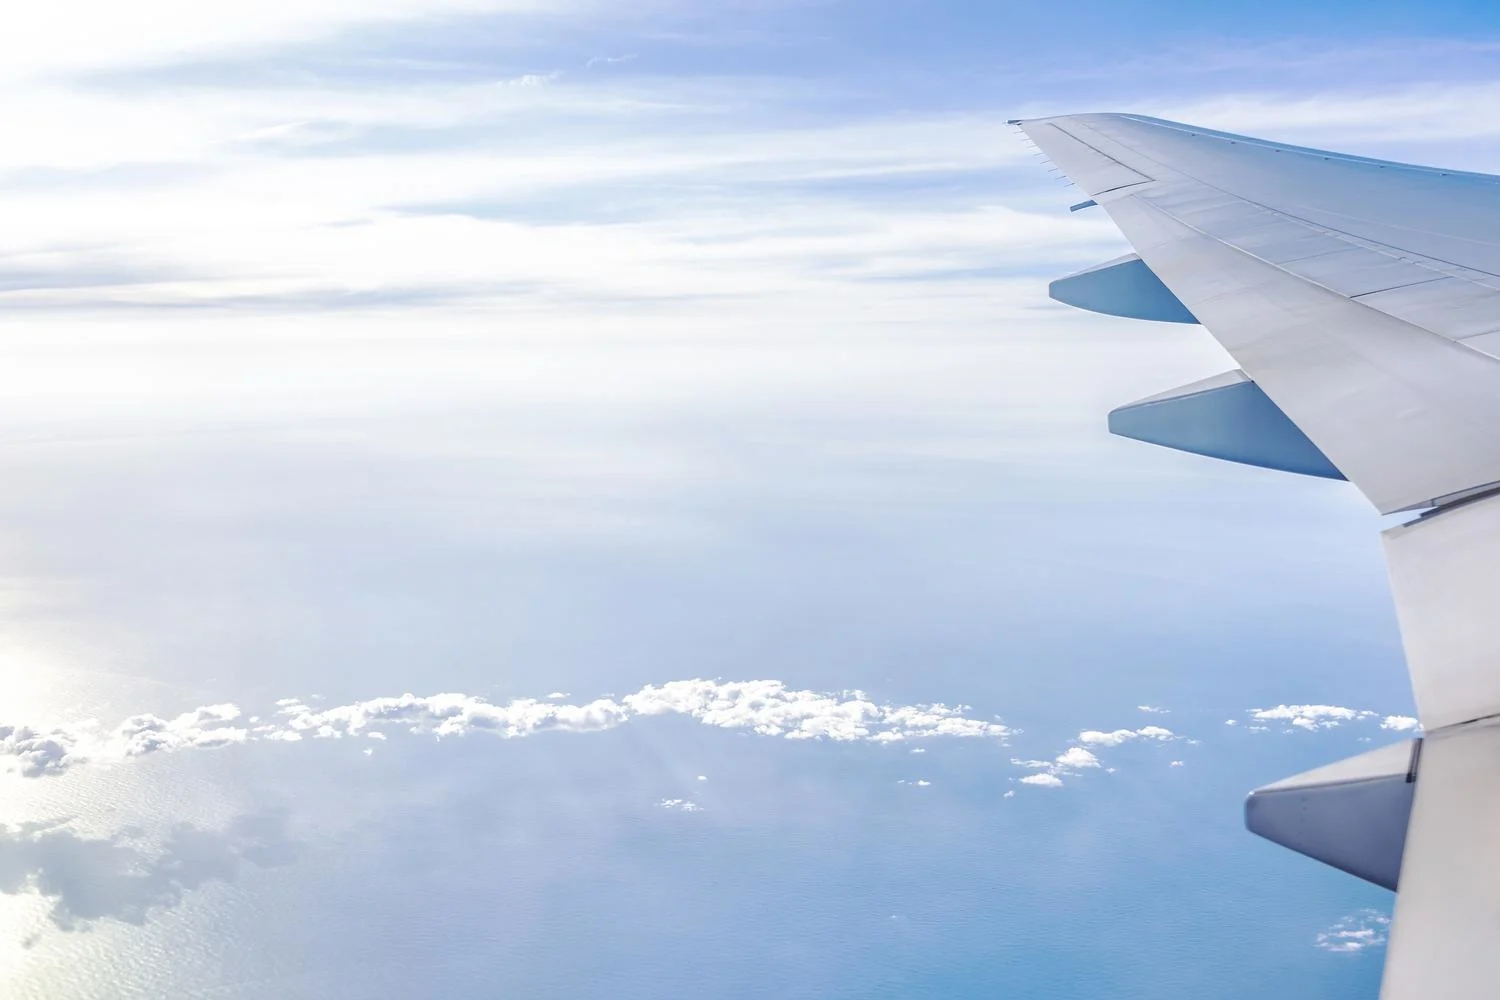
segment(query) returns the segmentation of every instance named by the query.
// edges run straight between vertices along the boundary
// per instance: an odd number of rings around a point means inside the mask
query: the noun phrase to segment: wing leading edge
[[[1419,518],[1382,534],[1410,673],[1425,736],[1407,771],[1388,776],[1362,758],[1259,790],[1246,808],[1253,830],[1380,884],[1399,886],[1381,996],[1390,1000],[1491,997],[1500,981],[1500,867],[1489,862],[1500,835],[1500,671],[1491,666],[1500,638],[1500,351],[1500,178],[1400,164],[1286,145],[1132,115],[1084,115],[1013,122],[1115,221],[1155,279],[1230,352],[1248,380],[1331,468],[1353,483],[1380,512],[1423,511]],[[1205,431],[1198,427],[1157,433],[1158,438],[1198,439]],[[1253,448],[1265,449],[1253,426],[1236,432]]]

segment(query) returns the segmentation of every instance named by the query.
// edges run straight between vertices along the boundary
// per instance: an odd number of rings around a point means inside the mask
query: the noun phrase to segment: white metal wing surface
[[[1259,789],[1247,803],[1247,822],[1256,831],[1398,892],[1381,996],[1474,998],[1500,996],[1500,621],[1500,178],[1392,163],[1285,145],[1132,115],[1101,114],[1014,121],[1048,158],[1110,215],[1138,253],[1053,283],[1054,298],[1117,315],[1200,322],[1233,357],[1241,370],[1123,407],[1110,417],[1116,433],[1255,465],[1347,478],[1383,513],[1420,511],[1415,519],[1383,534],[1405,650],[1425,738]]]

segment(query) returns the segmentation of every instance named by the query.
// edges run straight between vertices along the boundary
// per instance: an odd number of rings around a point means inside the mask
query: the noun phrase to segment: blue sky
[[[1382,937],[1389,895],[1249,837],[1239,819],[1247,789],[1402,736],[1411,705],[1372,512],[1348,486],[1223,465],[1108,437],[1109,408],[1231,366],[1203,331],[1083,316],[1046,300],[1046,279],[1124,252],[1119,234],[1051,175],[1003,120],[1048,111],[1131,110],[1352,152],[1500,172],[1500,127],[1473,112],[1497,98],[1498,15],[1477,5],[1035,5],[597,2],[147,3],[19,14],[0,45],[0,574],[0,993],[17,996],[281,996],[528,995],[1159,996],[1374,995]]]

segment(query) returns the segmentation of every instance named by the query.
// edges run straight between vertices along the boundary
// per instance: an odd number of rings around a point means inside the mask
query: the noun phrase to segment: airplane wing
[[[1074,210],[1097,205],[1110,215],[1137,253],[1053,282],[1052,297],[1098,312],[1203,325],[1235,360],[1238,370],[1117,409],[1109,419],[1115,433],[1228,460],[1351,481],[1381,513],[1413,512],[1411,520],[1382,534],[1423,737],[1276,783],[1251,794],[1245,812],[1251,830],[1397,892],[1381,997],[1491,998],[1500,987],[1500,602],[1500,177],[1400,164],[1275,143],[1134,115],[1099,114],[1012,121],[1089,198]]]

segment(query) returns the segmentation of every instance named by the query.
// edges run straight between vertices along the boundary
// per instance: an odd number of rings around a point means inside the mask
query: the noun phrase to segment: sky
[[[948,2],[411,0],[58,3],[10,13],[0,40],[0,796],[0,994],[24,998],[326,996],[1235,997],[1376,995],[1392,896],[1246,834],[1242,796],[1257,786],[1412,734],[1413,712],[1372,509],[1348,485],[1226,465],[1109,437],[1109,408],[1233,366],[1201,329],[1091,317],[1048,301],[1046,281],[1127,251],[1121,236],[1040,162],[1005,119],[1074,111],[1127,110],[1365,155],[1500,173],[1500,124],[1473,112],[1500,97],[1500,13],[1482,4],[993,4]]]

